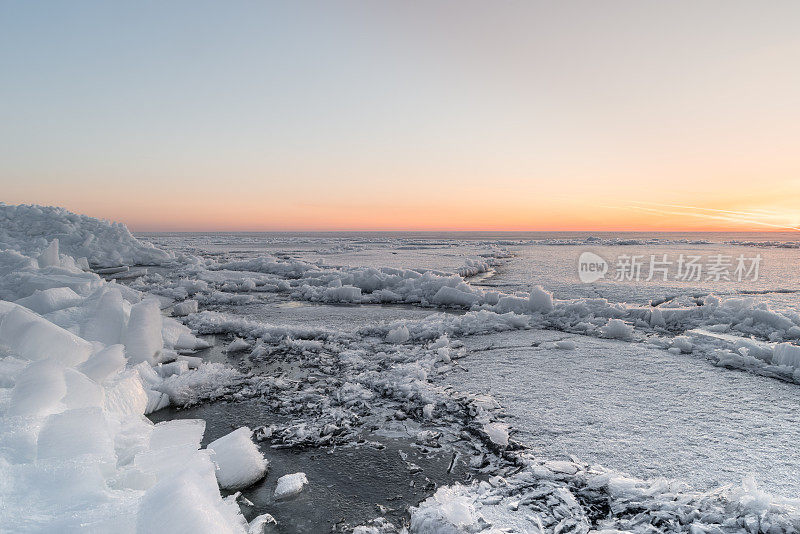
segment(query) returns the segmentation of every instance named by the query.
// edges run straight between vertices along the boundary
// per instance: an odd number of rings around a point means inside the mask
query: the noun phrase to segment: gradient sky
[[[800,226],[800,1],[684,1],[420,2],[204,2],[34,2],[0,1],[0,202],[61,205],[82,213],[125,222],[134,230],[337,230],[341,229],[552,230],[766,230]]]

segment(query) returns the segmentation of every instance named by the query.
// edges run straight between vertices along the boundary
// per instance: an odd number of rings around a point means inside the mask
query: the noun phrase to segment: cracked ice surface
[[[797,501],[776,496],[795,493],[796,392],[800,378],[800,320],[796,298],[798,249],[751,239],[619,238],[353,235],[333,237],[276,235],[151,235],[155,245],[137,240],[123,227],[53,208],[0,206],[0,459],[3,526],[18,531],[84,529],[133,533],[187,529],[194,532],[296,531],[291,515],[278,513],[286,506],[326,508],[314,476],[294,499],[273,499],[255,516],[252,501],[236,493],[224,496],[219,489],[278,482],[269,471],[271,451],[338,450],[357,456],[364,447],[384,450],[388,439],[398,440],[396,466],[407,475],[383,479],[383,484],[421,482],[396,504],[370,503],[369,491],[358,491],[377,518],[358,532],[498,532],[678,531],[703,532],[795,532],[800,524]],[[765,257],[765,279],[751,286],[605,283],[586,287],[574,281],[574,254],[588,245],[607,255],[630,246],[657,253],[671,247],[706,252],[758,249]],[[143,415],[165,408],[205,404],[212,412],[224,402],[233,415],[204,450],[205,421],[190,418],[153,424]],[[448,475],[431,480],[420,466],[434,450]],[[244,406],[270,417],[258,426],[244,415]],[[277,475],[322,472],[318,467],[298,465]],[[745,477],[750,470],[767,493]],[[453,469],[463,474],[463,482],[452,480]],[[345,477],[329,483],[346,487]]]

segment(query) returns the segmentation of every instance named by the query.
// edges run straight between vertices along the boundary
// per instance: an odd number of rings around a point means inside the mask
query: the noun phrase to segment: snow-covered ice
[[[58,257],[59,252],[77,260],[84,258],[91,264],[102,266],[145,264],[162,264],[171,260],[173,255],[144,241],[135,239],[124,225],[72,213],[62,208],[24,205],[13,206],[0,203],[0,248],[14,250],[37,259],[41,267],[57,265],[62,261]]]
[[[278,480],[275,488],[274,495],[275,499],[284,499],[292,497],[300,493],[308,482],[306,474],[302,472],[298,472],[281,476]]]
[[[249,349],[250,347],[249,343],[242,339],[237,337],[227,346],[226,351],[230,353],[237,352]]]
[[[764,488],[779,495],[796,495],[800,487],[794,475],[797,456],[793,445],[800,437],[800,392],[795,384],[712,365],[688,354],[671,354],[656,346],[608,339],[570,337],[575,349],[568,351],[546,348],[564,336],[559,332],[533,330],[493,334],[464,340],[472,355],[459,361],[467,372],[452,372],[446,382],[472,394],[490,393],[501,403],[518,440],[525,441],[542,457],[561,458],[573,457],[645,479],[661,476],[686,482],[699,491],[739,482],[752,473]]]
[[[0,469],[2,473],[0,523],[9,532],[45,531],[138,532],[245,532],[247,524],[236,503],[222,499],[211,460],[199,450],[204,427],[201,422],[175,421],[154,425],[142,416],[148,411],[171,402],[161,389],[165,381],[151,366],[166,348],[207,346],[178,323],[180,343],[171,337],[156,299],[143,299],[138,291],[106,281],[88,270],[91,265],[117,265],[123,262],[156,264],[174,260],[172,255],[132,237],[126,228],[52,208],[0,205],[0,239],[3,249],[0,286],[4,296],[17,302],[0,301]],[[185,360],[178,374],[187,377],[195,373],[208,378],[202,363],[190,371]]]
[[[397,327],[390,330],[386,335],[386,341],[390,343],[404,343],[409,340],[410,336],[408,329],[405,325],[401,325]]]
[[[138,240],[123,226],[53,208],[0,205],[0,498],[0,524],[9,531],[256,532],[271,528],[270,513],[255,513],[230,490],[261,484],[269,486],[272,506],[307,506],[318,493],[301,470],[274,480],[267,469],[270,453],[278,447],[346,447],[356,455],[376,434],[409,436],[417,448],[450,452],[470,466],[472,481],[424,486],[409,511],[411,532],[588,531],[792,532],[800,528],[798,501],[777,496],[798,492],[794,474],[797,387],[800,382],[800,309],[795,290],[800,249],[786,242],[751,237],[553,236],[432,236],[154,235]],[[573,259],[588,246],[601,255],[629,246],[657,254],[669,247],[703,252],[755,250],[764,255],[764,279],[746,286],[708,282],[695,287],[671,282],[633,284],[607,279],[589,287],[578,282]],[[260,428],[240,420],[215,441],[204,443],[205,422],[189,419],[152,424],[145,415],[164,408],[219,401],[256,401],[275,421]],[[376,505],[376,518],[358,532],[395,532],[400,530]],[[214,347],[200,335],[217,336]]]

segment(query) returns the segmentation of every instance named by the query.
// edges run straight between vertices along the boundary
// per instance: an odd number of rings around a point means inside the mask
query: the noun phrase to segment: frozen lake
[[[33,524],[117,526],[132,532],[142,521],[160,528],[163,520],[151,510],[185,520],[216,512],[218,524],[278,519],[277,533],[296,534],[374,525],[378,532],[443,532],[451,525],[470,532],[512,528],[522,532],[606,529],[621,531],[725,531],[759,523],[763,532],[798,532],[800,521],[797,444],[800,440],[800,318],[798,307],[800,244],[790,235],[379,234],[179,234],[146,236],[155,246],[136,241],[125,228],[49,209],[16,207],[4,239],[31,255],[5,251],[0,304],[0,463],[6,483],[4,524],[19,532]],[[27,231],[36,227],[72,229],[53,238],[31,238]],[[71,497],[86,514],[74,515],[52,492]],[[293,498],[283,492],[287,474],[299,484]]]
[[[517,438],[531,445],[538,455],[557,458],[571,455],[643,478],[662,476],[681,480],[700,490],[727,484],[738,484],[749,474],[768,490],[787,496],[800,493],[797,471],[800,464],[800,389],[794,384],[714,366],[697,358],[625,342],[569,336],[577,345],[575,350],[544,349],[534,345],[568,336],[548,331],[528,331],[472,337],[466,342],[471,354],[460,363],[468,371],[451,374],[446,381],[458,388],[494,395],[511,417],[509,422],[520,431]]]
[[[741,298],[744,310],[772,310],[797,318],[800,253],[793,234],[605,235],[412,235],[160,234],[143,236],[159,245],[204,258],[214,267],[200,275],[227,294],[245,296],[250,300],[235,303],[217,295],[200,307],[260,324],[320,331],[357,338],[385,324],[429,325],[442,324],[465,313],[465,309],[416,300],[422,286],[384,281],[398,273],[417,284],[408,271],[434,272],[441,277],[487,260],[489,263],[465,278],[474,290],[526,297],[532,286],[541,284],[566,306],[581,299],[607,299],[600,312],[591,311],[584,321],[600,325],[620,310],[682,307],[690,315],[710,294],[722,298]],[[514,439],[527,445],[539,457],[558,460],[572,457],[644,479],[662,477],[679,480],[698,493],[724,485],[738,485],[744,477],[753,476],[760,486],[779,495],[799,495],[800,386],[785,379],[714,365],[707,353],[682,354],[665,350],[673,336],[692,325],[655,329],[645,321],[626,318],[636,333],[626,340],[604,339],[605,334],[579,335],[573,327],[563,329],[558,322],[542,327],[461,337],[466,354],[450,372],[430,379],[433,384],[446,384],[461,392],[491,395],[501,404]],[[648,258],[702,257],[706,261],[719,254],[731,258],[760,256],[758,279],[733,280],[693,279],[645,280]],[[711,314],[703,326],[746,340],[752,337],[764,346],[794,334],[771,323],[751,330],[754,320],[737,316],[743,327],[728,323],[725,315],[718,325]],[[582,283],[578,277],[578,256],[588,250],[607,260],[610,274],[596,283]],[[643,257],[643,277],[638,280],[614,280],[614,269],[619,257]],[[403,304],[371,301],[379,287],[387,287],[407,301]],[[255,291],[248,277],[258,286],[284,283],[303,290]],[[354,284],[362,288],[354,300],[338,302],[340,293]],[[572,350],[555,349],[551,342],[570,338],[576,347]],[[291,273],[280,271],[284,264],[293,265]],[[266,256],[279,263],[257,263]],[[446,316],[429,317],[444,310]]]

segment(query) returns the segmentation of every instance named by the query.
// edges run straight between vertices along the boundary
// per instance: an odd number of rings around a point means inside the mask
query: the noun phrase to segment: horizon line
[[[544,229],[531,230],[509,229],[468,229],[464,230],[444,229],[328,229],[233,229],[199,229],[195,230],[181,229],[135,229],[129,228],[130,232],[143,234],[152,233],[263,233],[290,234],[312,234],[363,233],[430,233],[553,233],[643,233],[660,234],[671,233],[694,234],[721,233],[765,233],[769,234],[792,233],[799,233],[799,230],[777,228],[773,229],[766,228],[742,230],[724,229],[683,230],[679,229],[658,230],[636,229]]]

